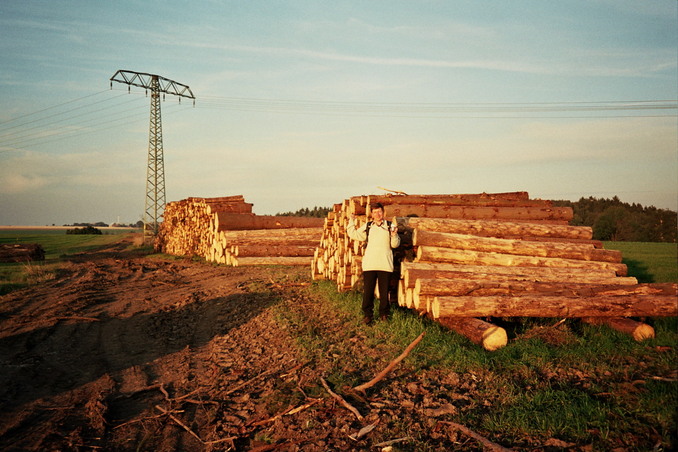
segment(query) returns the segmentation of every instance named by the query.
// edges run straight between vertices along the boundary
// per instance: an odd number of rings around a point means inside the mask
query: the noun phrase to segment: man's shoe
[[[369,325],[372,324],[373,320],[371,317],[367,317],[367,316],[363,318],[363,322],[365,325]]]
[[[381,315],[380,318],[381,321],[386,321],[388,320],[388,316],[386,315]]]

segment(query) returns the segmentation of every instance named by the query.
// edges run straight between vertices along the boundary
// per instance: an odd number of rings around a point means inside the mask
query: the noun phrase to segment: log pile
[[[0,263],[8,263],[25,262],[43,260],[45,259],[45,252],[40,244],[26,243],[28,244],[0,244]]]
[[[212,262],[234,266],[245,265],[308,265],[321,236],[323,219],[317,218],[285,216],[260,216],[252,213],[252,204],[246,203],[242,195],[215,198],[189,198],[179,201],[171,202],[166,205],[163,222],[160,227],[155,246],[157,251],[180,256],[198,256]]]
[[[601,242],[592,239],[592,228],[568,225],[574,214],[570,208],[556,207],[549,201],[530,199],[526,192],[459,195],[393,195],[352,197],[335,206],[326,219],[320,244],[315,251],[312,263],[312,278],[336,280],[338,291],[360,288],[363,245],[347,237],[345,230],[350,215],[356,215],[358,224],[364,223],[370,216],[370,204],[380,202],[384,205],[386,218],[396,217],[402,244],[395,254],[401,260],[396,290],[398,303],[429,317],[490,350],[506,345],[506,331],[485,321],[492,318],[523,317],[576,317],[593,324],[605,324],[633,335],[638,340],[654,336],[651,326],[626,318],[628,317],[678,316],[676,284],[639,284],[635,278],[629,277],[620,252],[603,249]]]

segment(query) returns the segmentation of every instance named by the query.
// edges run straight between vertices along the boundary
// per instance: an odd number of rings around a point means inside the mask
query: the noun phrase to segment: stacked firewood
[[[43,248],[40,244],[30,243],[24,244],[0,244],[0,262],[2,263],[25,262],[36,261],[45,259],[45,252]]]
[[[167,203],[163,220],[155,244],[156,251],[183,256],[200,256],[209,261],[233,266],[277,264],[288,265],[308,265],[322,233],[323,219],[317,218],[285,216],[260,216],[252,213],[252,204],[246,203],[242,195],[214,198],[188,198],[184,200]]]
[[[592,323],[604,323],[632,334],[638,340],[654,336],[654,331],[650,326],[627,317],[676,316],[676,284],[638,284],[637,279],[629,277],[620,252],[603,249],[601,242],[592,240],[592,228],[567,225],[573,216],[571,208],[555,207],[548,201],[530,199],[526,192],[464,195],[416,195],[353,197],[336,206],[327,217],[322,239],[313,259],[312,274],[314,278],[336,280],[339,291],[359,287],[363,246],[347,237],[345,230],[350,215],[356,215],[360,225],[369,218],[371,202],[382,202],[387,218],[396,217],[402,244],[396,255],[401,259],[397,289],[398,303],[428,316],[490,350],[506,345],[506,331],[482,319],[514,317],[577,317]]]

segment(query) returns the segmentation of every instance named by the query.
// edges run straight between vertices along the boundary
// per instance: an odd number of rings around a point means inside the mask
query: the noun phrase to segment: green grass
[[[53,231],[43,232],[30,231],[2,230],[0,234],[0,244],[27,243],[39,243],[45,251],[45,260],[26,263],[0,263],[0,295],[29,285],[36,284],[53,279],[63,259],[71,255],[104,246],[118,241],[123,236],[119,234],[103,235],[67,235],[63,229],[58,234]]]
[[[308,357],[329,367],[328,380],[337,388],[354,386],[370,379],[422,332],[426,331],[426,337],[399,366],[407,368],[399,378],[430,372],[456,373],[474,381],[471,396],[479,404],[466,411],[462,409],[451,419],[492,438],[500,438],[518,444],[542,444],[552,438],[595,450],[651,450],[659,443],[658,451],[678,448],[676,408],[678,404],[678,384],[675,371],[678,367],[678,318],[646,319],[656,330],[656,338],[637,343],[629,336],[603,326],[592,326],[570,318],[557,328],[558,335],[529,334],[535,332],[553,332],[557,319],[505,319],[512,325],[508,345],[494,352],[488,352],[464,338],[409,310],[396,308],[389,322],[367,327],[361,324],[361,295],[357,293],[337,293],[334,283],[323,281],[310,286],[309,293],[322,307],[325,316],[336,316],[342,326],[329,332],[302,311],[294,313],[279,306],[281,322],[294,326],[291,331]],[[638,278],[640,282],[673,282],[678,281],[676,244],[607,242],[605,248],[621,250],[630,275]],[[355,356],[349,337],[360,337],[365,346],[377,352],[370,356]]]
[[[678,243],[633,242],[604,242],[604,249],[618,250],[622,252],[623,262],[628,266],[629,276],[634,276],[642,283],[647,283],[678,282]]]

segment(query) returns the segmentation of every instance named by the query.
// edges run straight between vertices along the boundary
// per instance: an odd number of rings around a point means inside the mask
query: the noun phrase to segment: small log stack
[[[362,244],[347,237],[345,230],[350,217],[356,214],[358,225],[368,221],[371,203],[380,202],[385,206],[386,218],[396,217],[402,244],[395,254],[401,259],[397,289],[398,303],[426,315],[489,350],[500,348],[507,343],[506,331],[486,321],[494,317],[577,317],[590,324],[604,324],[633,335],[638,341],[655,335],[651,326],[627,317],[678,316],[676,284],[639,284],[635,278],[629,277],[620,252],[604,249],[601,242],[592,239],[592,228],[568,225],[574,214],[570,208],[552,206],[550,201],[531,199],[525,191],[512,193],[453,195],[393,195],[352,197],[335,206],[326,219],[320,244],[313,255],[312,278],[335,280],[339,291],[358,289],[361,281]]]
[[[246,265],[308,265],[321,236],[323,219],[319,218],[284,216],[260,216],[252,213],[252,204],[246,203],[242,195],[214,198],[197,198],[193,197],[167,204],[155,245],[156,250],[169,254],[184,256],[199,256],[209,261],[233,266]]]
[[[28,243],[26,244],[0,244],[0,263],[9,263],[26,262],[44,260],[45,258],[45,252],[40,244]]]

